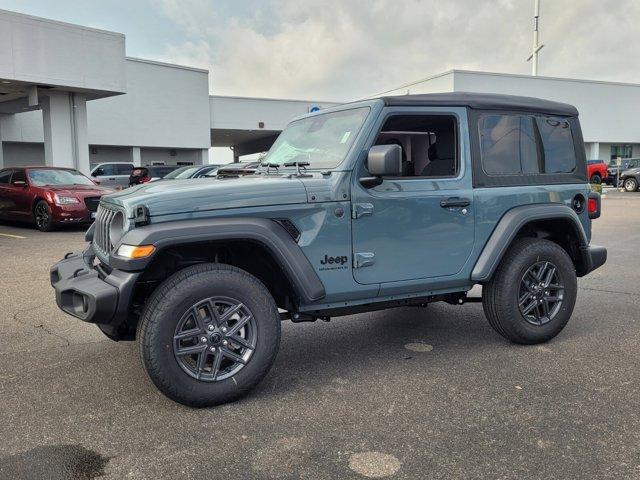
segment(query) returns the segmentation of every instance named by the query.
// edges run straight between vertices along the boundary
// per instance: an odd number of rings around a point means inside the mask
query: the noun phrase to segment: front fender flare
[[[530,222],[544,220],[566,220],[571,227],[578,243],[581,255],[586,257],[580,260],[589,263],[588,254],[588,239],[578,216],[574,210],[564,204],[534,204],[519,206],[507,211],[499,221],[484,247],[471,273],[471,280],[477,283],[489,281],[510,245],[523,226]],[[588,265],[585,265],[585,270],[588,270]],[[584,274],[578,270],[578,275]]]
[[[111,253],[109,261],[111,267],[127,271],[137,271],[144,270],[158,252],[172,246],[214,241],[249,240],[261,244],[270,252],[286,274],[296,292],[307,304],[324,298],[326,290],[309,261],[295,241],[280,224],[270,219],[247,217],[226,218],[187,220],[152,224],[134,229],[126,233],[113,251],[116,252],[120,244],[137,245],[154,245],[157,251],[153,256],[142,259],[128,259]]]

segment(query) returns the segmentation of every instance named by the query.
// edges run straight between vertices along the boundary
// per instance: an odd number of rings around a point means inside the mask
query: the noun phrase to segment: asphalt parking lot
[[[526,347],[509,344],[490,329],[479,304],[456,306],[434,304],[425,309],[407,308],[334,319],[330,323],[294,324],[285,321],[279,356],[270,374],[248,398],[222,407],[195,411],[164,398],[146,378],[134,343],[114,343],[92,326],[66,316],[56,308],[47,268],[67,252],[84,246],[81,229],[47,233],[13,225],[0,226],[0,479],[171,478],[312,479],[384,477],[395,478],[640,478],[640,268],[640,195],[609,193],[603,201],[604,216],[594,223],[593,243],[608,246],[610,258],[604,267],[580,281],[577,307],[566,329],[548,344]]]

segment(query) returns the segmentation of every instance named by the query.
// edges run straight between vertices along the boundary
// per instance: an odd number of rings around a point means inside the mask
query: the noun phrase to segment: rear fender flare
[[[506,212],[499,221],[484,247],[471,273],[471,280],[476,283],[482,283],[490,280],[508,248],[522,228],[529,223],[544,220],[566,220],[572,229],[579,247],[580,255],[585,255],[588,250],[588,239],[581,222],[575,211],[563,204],[535,204],[518,206]],[[581,276],[581,271],[577,268],[577,273]],[[588,262],[587,258],[580,261]]]

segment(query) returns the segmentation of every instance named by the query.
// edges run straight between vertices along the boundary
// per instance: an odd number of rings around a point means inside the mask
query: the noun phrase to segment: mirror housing
[[[402,148],[398,145],[376,145],[369,149],[367,161],[367,169],[372,176],[359,179],[361,184],[365,188],[371,188],[379,185],[383,182],[382,177],[389,176],[398,176],[401,174],[402,154]]]
[[[25,181],[19,180],[15,180],[17,181],[12,182],[13,185],[17,187],[26,187],[27,185]]]
[[[401,174],[402,148],[398,145],[378,145],[371,147],[368,153],[367,166],[368,171],[374,176],[380,177],[389,176],[397,176]]]

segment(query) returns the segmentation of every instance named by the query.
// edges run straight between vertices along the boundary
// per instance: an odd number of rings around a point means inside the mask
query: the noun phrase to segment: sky
[[[0,8],[118,32],[126,34],[126,55],[205,68],[210,71],[210,90],[214,94],[336,101],[347,101],[371,95],[454,68],[497,72],[529,74],[532,66],[525,61],[531,51],[534,0],[142,0],[0,0]],[[545,46],[540,53],[539,75],[640,83],[640,0],[541,0],[540,36]]]

